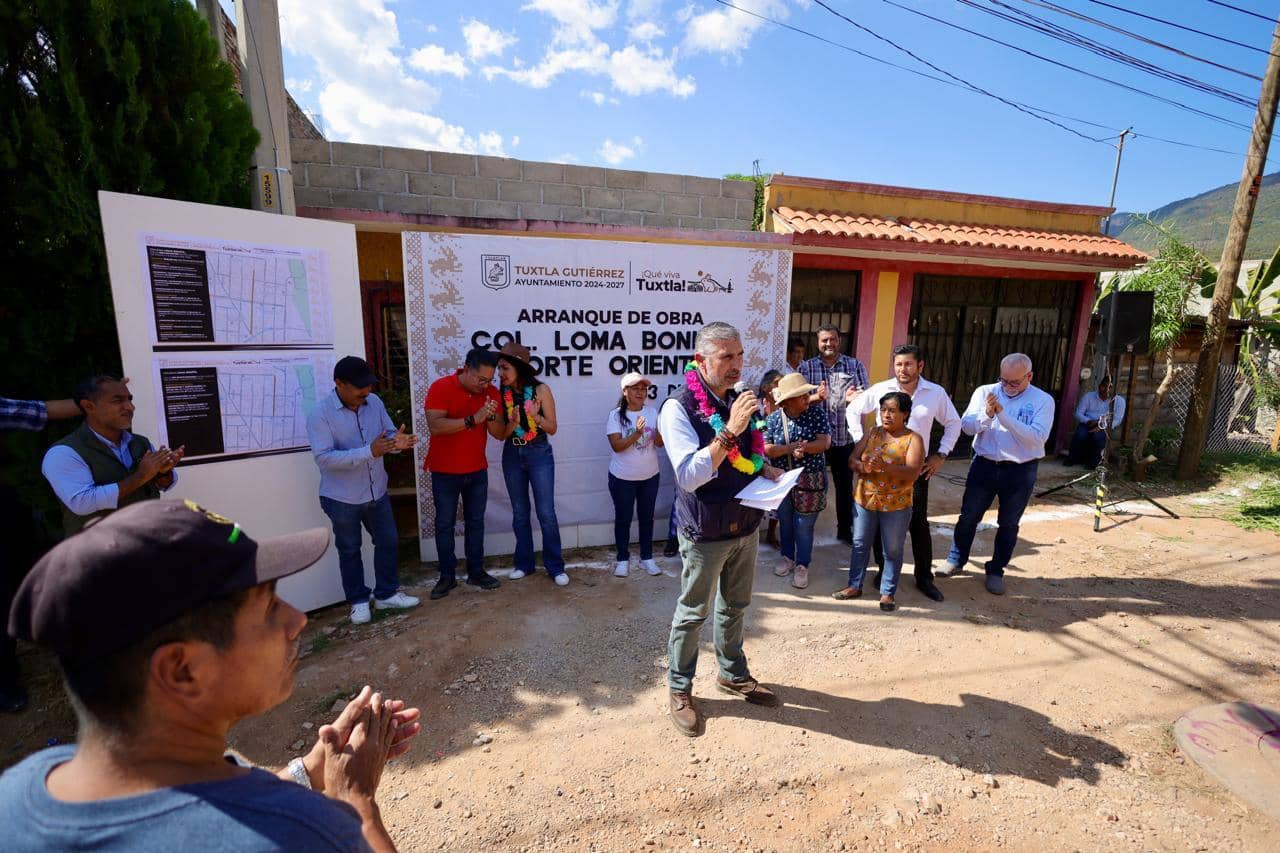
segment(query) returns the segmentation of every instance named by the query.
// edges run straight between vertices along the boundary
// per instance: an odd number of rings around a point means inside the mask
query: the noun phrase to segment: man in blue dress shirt
[[[1083,395],[1076,408],[1074,415],[1077,425],[1071,441],[1069,455],[1065,465],[1083,464],[1087,467],[1095,467],[1099,462],[1106,445],[1108,432],[1123,422],[1126,411],[1126,402],[1122,396],[1112,394],[1113,389],[1111,376],[1104,376],[1099,382],[1096,390]]]
[[[969,470],[959,516],[947,562],[935,573],[940,577],[959,573],[967,562],[977,526],[995,499],[999,498],[998,527],[991,559],[985,564],[987,590],[994,595],[1004,595],[1003,574],[1016,544],[1020,520],[1034,488],[1039,461],[1044,455],[1045,445],[1053,424],[1055,405],[1052,396],[1031,384],[1033,374],[1031,358],[1018,352],[1002,358],[999,383],[977,387],[960,421],[963,432],[975,436],[973,447],[975,454]]]
[[[64,533],[69,536],[80,531],[90,519],[104,516],[134,502],[157,498],[177,481],[176,467],[183,458],[184,448],[154,447],[148,438],[131,432],[135,408],[126,379],[100,373],[77,384],[73,399],[85,416],[81,426],[48,449],[42,463],[42,472],[62,504]]]
[[[307,420],[309,442],[321,476],[319,491],[321,507],[332,522],[345,597],[351,605],[351,623],[360,624],[370,621],[370,594],[377,608],[403,609],[418,605],[419,599],[399,591],[398,570],[398,533],[391,504],[383,456],[415,447],[416,436],[394,426],[381,400],[371,390],[377,379],[364,360],[350,355],[339,360],[334,369],[335,390],[318,403]],[[374,545],[375,588],[371,591],[365,582],[361,554],[362,526],[369,531]]]

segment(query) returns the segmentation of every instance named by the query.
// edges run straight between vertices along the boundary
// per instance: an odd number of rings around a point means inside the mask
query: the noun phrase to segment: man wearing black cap
[[[276,581],[312,565],[328,549],[328,531],[317,528],[257,543],[233,522],[187,501],[148,501],[126,507],[59,544],[38,563],[20,587],[7,624],[11,634],[54,652],[79,723],[78,744],[45,749],[0,775],[0,817],[6,851],[85,849],[120,850],[393,850],[374,796],[386,760],[407,750],[421,713],[364,689],[332,725],[321,726],[316,746],[277,777],[226,758],[226,734],[235,723],[279,705],[291,693],[305,615],[276,596]]]
[[[388,453],[398,453],[416,446],[416,436],[394,426],[381,400],[371,392],[377,378],[364,360],[350,355],[339,360],[334,369],[335,391],[318,403],[307,420],[309,442],[321,475],[319,492],[321,506],[332,522],[345,598],[351,605],[351,623],[358,624],[370,621],[370,595],[361,558],[362,526],[369,531],[374,545],[375,586],[372,591],[373,601],[378,608],[404,609],[418,605],[419,599],[399,591],[398,570],[398,533],[388,491],[388,479],[382,457]]]

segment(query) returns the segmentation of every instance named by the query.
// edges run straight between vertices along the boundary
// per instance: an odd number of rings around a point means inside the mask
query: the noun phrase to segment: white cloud
[[[658,13],[664,0],[630,0],[627,10],[627,16],[629,20],[634,20],[651,19],[659,17]]]
[[[387,6],[387,0],[279,0],[282,43],[291,54],[308,57],[314,65],[314,75],[320,90],[317,100],[325,118],[327,135],[337,140],[438,150],[477,151],[481,146],[467,130],[433,114],[440,97],[439,90],[411,73],[399,34],[396,16]]]
[[[470,72],[461,54],[448,52],[440,45],[428,44],[414,51],[409,58],[409,64],[414,68],[428,74],[450,74],[460,79],[466,76]]]
[[[602,106],[606,104],[618,105],[620,102],[617,98],[611,97],[602,92],[584,89],[579,92],[580,97],[593,103],[597,106]]]
[[[481,152],[485,154],[496,156],[506,156],[503,150],[503,139],[500,133],[490,131],[479,134],[479,143]]]
[[[463,24],[462,31],[467,47],[468,56],[475,61],[490,56],[500,56],[506,49],[517,42],[517,37],[493,28],[476,19],[470,19]]]
[[[438,32],[438,27],[434,24],[426,24],[425,31],[429,34],[433,34]]]
[[[629,31],[630,38],[634,41],[639,42],[650,42],[663,36],[665,32],[659,25],[650,21],[646,21],[632,26]]]
[[[615,88],[627,95],[635,95],[664,90],[682,99],[691,95],[697,90],[692,76],[679,77],[675,70],[676,53],[665,55],[661,49],[654,47],[642,49],[632,44],[610,55],[608,73]]]
[[[483,70],[488,79],[502,74],[517,82],[535,88],[546,88],[560,75],[574,70],[595,74],[604,73],[608,63],[609,49],[607,44],[597,42],[588,48],[572,48],[549,51],[538,64],[525,68],[506,69],[496,66],[488,66]]]
[[[312,89],[314,85],[314,81],[309,78],[286,78],[285,83],[285,87],[288,92],[292,94],[299,93],[309,93]]]
[[[681,16],[686,22],[685,47],[691,52],[706,52],[737,55],[747,47],[753,35],[768,23],[759,18],[725,7],[720,7],[696,13],[690,5],[682,11]],[[788,17],[789,9],[786,0],[736,0],[735,5],[758,15],[782,20]]]
[[[522,7],[522,11],[540,11],[552,17],[557,23],[554,39],[557,43],[568,45],[595,41],[594,31],[611,27],[617,16],[619,0],[532,0]]]
[[[576,164],[580,162],[580,158],[575,155],[568,153],[563,153],[551,158],[548,162],[564,164]]]
[[[605,139],[597,153],[600,158],[609,165],[616,166],[635,157],[638,150],[643,147],[643,140],[637,136],[632,138],[630,145],[623,143],[618,143],[609,138]]]
[[[513,148],[520,146],[521,137],[518,135],[514,135],[511,139],[511,143],[510,143]]]

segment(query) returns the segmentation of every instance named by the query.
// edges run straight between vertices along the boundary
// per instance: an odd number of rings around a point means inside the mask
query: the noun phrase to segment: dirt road
[[[708,724],[700,739],[681,738],[665,715],[665,640],[678,584],[679,559],[660,559],[666,575],[613,578],[611,551],[579,552],[564,590],[540,574],[486,593],[466,587],[410,613],[351,628],[341,607],[318,614],[308,627],[295,695],[285,705],[236,729],[233,744],[255,761],[277,768],[311,739],[336,700],[367,682],[423,707],[425,730],[411,753],[387,771],[380,800],[393,835],[405,850],[849,850],[886,849],[1275,850],[1280,826],[1235,800],[1175,750],[1169,725],[1198,705],[1239,698],[1280,707],[1280,538],[1245,532],[1213,518],[1165,519],[1148,505],[1109,519],[1107,531],[1094,535],[1084,503],[1033,501],[1002,599],[985,593],[979,569],[939,582],[948,599],[937,605],[918,595],[907,574],[896,614],[881,614],[874,599],[834,602],[848,558],[824,518],[810,588],[801,593],[770,573],[776,553],[762,545],[746,641],[753,674],[778,689],[784,707],[761,709],[716,692],[708,627],[696,690]],[[38,672],[32,711],[0,722],[4,765],[55,737],[69,739],[73,728],[47,667]],[[961,488],[943,479],[931,494],[937,556],[944,554]],[[975,563],[990,553],[992,533],[986,529],[975,544]],[[1042,483],[1066,476],[1056,465],[1044,465]],[[1178,512],[1197,513],[1192,499],[1169,500]],[[963,463],[950,463],[945,474],[963,476]]]

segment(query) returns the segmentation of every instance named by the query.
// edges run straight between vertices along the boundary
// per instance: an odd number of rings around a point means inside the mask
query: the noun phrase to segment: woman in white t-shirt
[[[617,552],[616,577],[628,576],[630,559],[629,546],[633,508],[638,512],[641,566],[651,575],[659,575],[661,570],[654,561],[652,552],[654,511],[659,484],[659,467],[657,448],[663,445],[657,430],[657,410],[647,404],[649,390],[652,384],[639,373],[632,372],[621,378],[621,395],[617,407],[610,412],[606,425],[606,434],[613,452],[609,465],[609,488],[615,507],[615,540]]]

